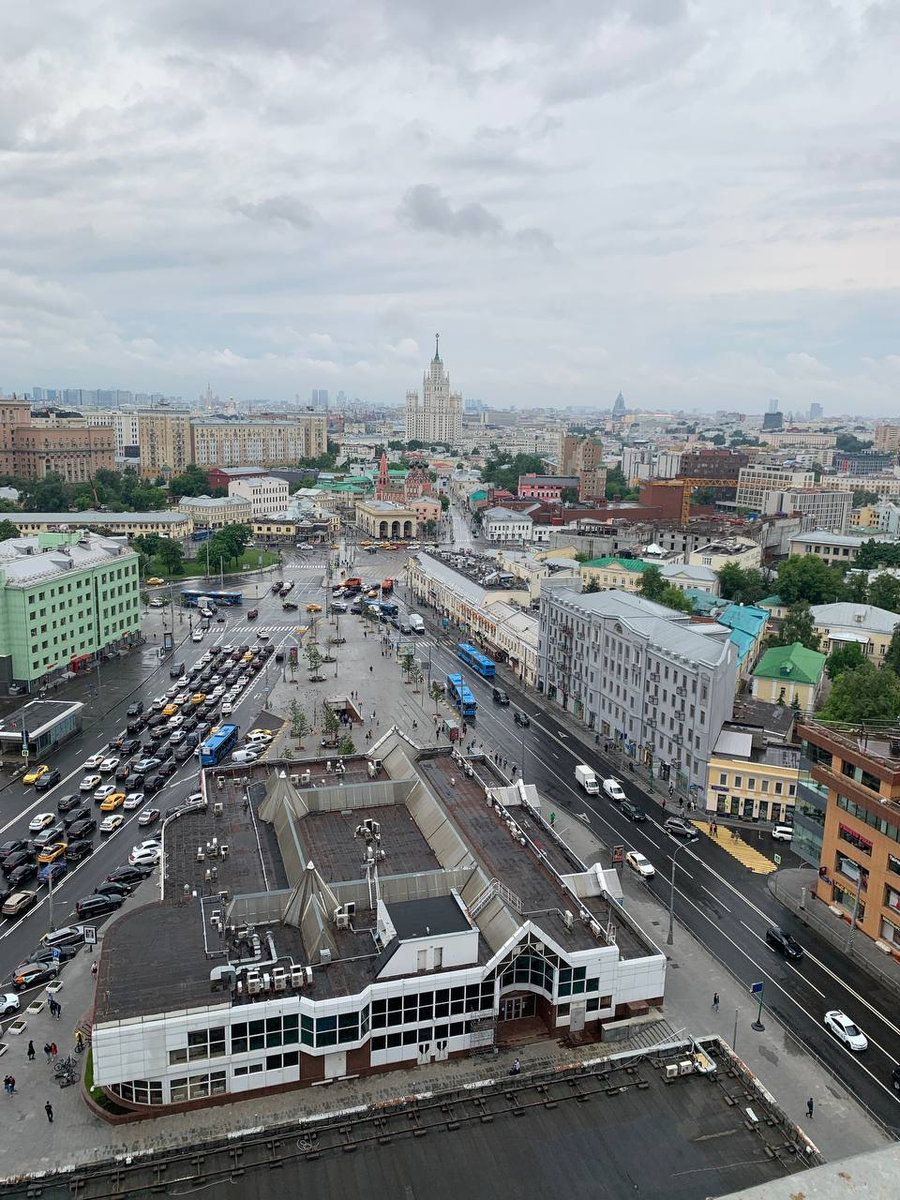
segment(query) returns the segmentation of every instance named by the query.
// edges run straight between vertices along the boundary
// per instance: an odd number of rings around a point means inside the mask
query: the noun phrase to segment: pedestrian
[[[807,1117],[811,1119],[813,1118],[814,1110],[814,1101],[812,1097],[807,1100]]]
[[[83,1034],[80,1030],[76,1030],[74,1037],[74,1046],[77,1053],[82,1053],[84,1046],[84,1038]]]
[[[32,1040],[28,1042],[27,1057],[29,1062],[33,1062],[35,1058],[36,1054],[35,1048]]]
[[[49,1064],[51,1060],[52,1054],[51,1047],[50,1043],[45,1043],[44,1050],[45,1055],[47,1063]]]
[[[91,973],[94,978],[96,978],[98,971],[98,963],[95,961],[92,965],[91,969]]]
[[[61,1019],[61,1004],[57,1001],[54,1000],[54,1013],[57,1020]]]
[[[718,1013],[720,1004],[720,1000],[719,993],[716,991],[713,996],[712,1005],[713,1010]]]
[[[9,1096],[11,1094],[10,1087],[10,1077],[8,1074],[4,1079],[4,1089]]]
[[[10,1075],[9,1078],[9,1094],[11,1095],[15,1094],[16,1090],[16,1082],[14,1076]]]
[[[49,1123],[53,1123],[53,1108],[51,1103],[47,1101],[44,1107]]]
[[[662,807],[664,811],[667,809],[667,798],[663,796],[662,801]]]
[[[58,1050],[56,1042],[51,1042],[50,1047],[51,1056],[52,1060],[56,1060],[58,1054]]]

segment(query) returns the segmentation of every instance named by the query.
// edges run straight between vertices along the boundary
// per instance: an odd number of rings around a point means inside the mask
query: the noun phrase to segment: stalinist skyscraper
[[[423,377],[422,398],[416,390],[406,391],[406,441],[417,440],[426,443],[446,443],[452,446],[460,441],[462,430],[462,395],[450,391],[450,381],[439,354],[439,334],[436,334],[435,355]]]

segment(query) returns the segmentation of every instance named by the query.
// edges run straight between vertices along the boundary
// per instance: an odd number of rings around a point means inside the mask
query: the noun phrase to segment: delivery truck
[[[578,764],[575,769],[575,774],[576,780],[586,793],[591,794],[599,794],[599,782],[596,774],[594,770],[585,764]]]

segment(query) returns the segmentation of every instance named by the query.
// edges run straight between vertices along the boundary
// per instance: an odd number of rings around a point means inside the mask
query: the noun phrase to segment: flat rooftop
[[[36,736],[58,721],[83,709],[83,703],[78,701],[36,700],[26,704],[0,721],[0,738],[7,742],[11,739],[21,740],[23,725],[29,736]]]
[[[458,902],[451,896],[443,895],[387,905],[389,916],[400,939],[423,937],[431,933],[438,935],[468,931],[471,927]]]
[[[461,1196],[490,1196],[495,1200],[576,1197],[682,1200],[752,1194],[749,1189],[769,1184],[773,1198],[804,1195],[814,1179],[806,1156],[797,1152],[797,1134],[751,1085],[720,1070],[715,1080],[689,1074],[667,1082],[664,1067],[677,1053],[660,1058],[624,1057],[566,1075],[538,1074],[455,1092],[442,1092],[440,1082],[415,1086],[425,1094],[416,1102],[365,1106],[356,1111],[306,1122],[295,1112],[289,1128],[272,1127],[240,1138],[240,1171],[235,1171],[234,1138],[98,1163],[40,1179],[43,1200],[100,1200],[114,1193],[142,1200],[158,1195],[162,1179],[170,1195],[224,1187],[231,1200],[293,1200],[301,1192],[306,1200],[331,1200],[335,1196],[393,1200],[398,1197],[456,1200]],[[2,1194],[24,1198],[33,1194],[34,1181],[26,1178],[6,1186]],[[844,1163],[858,1178],[870,1156]],[[896,1151],[885,1151],[886,1167],[896,1170]],[[746,1109],[752,1106],[759,1122],[748,1122]]]

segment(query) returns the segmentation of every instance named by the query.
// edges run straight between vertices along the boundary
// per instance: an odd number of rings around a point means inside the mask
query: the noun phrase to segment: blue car
[[[61,859],[45,865],[38,871],[38,883],[49,883],[51,879],[55,883],[68,873],[68,864],[65,859]]]

